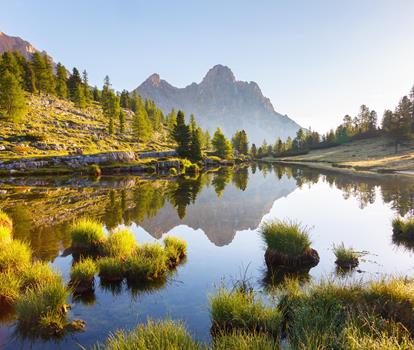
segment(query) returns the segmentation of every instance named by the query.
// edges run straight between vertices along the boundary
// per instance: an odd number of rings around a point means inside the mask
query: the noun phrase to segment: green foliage
[[[62,278],[60,274],[52,270],[50,266],[46,263],[38,261],[36,261],[31,264],[27,266],[24,270],[22,270],[20,275],[22,288],[24,290],[42,287],[44,285],[55,282],[62,282]]]
[[[70,274],[70,279],[72,283],[76,285],[76,284],[93,280],[94,276],[97,271],[97,267],[94,261],[90,258],[85,258],[80,261],[74,264],[72,267]]]
[[[180,261],[180,259],[181,259],[187,255],[187,245],[185,241],[177,237],[169,236],[168,236],[164,238],[165,251],[169,261],[173,263],[173,265],[174,265]]]
[[[18,122],[22,122],[25,116],[27,108],[26,103],[26,99],[23,91],[18,80],[15,75],[6,70],[0,77],[0,115],[7,119],[17,123]]]
[[[121,110],[119,114],[119,132],[122,136],[125,132],[126,122],[126,116],[125,112]]]
[[[53,72],[53,68],[51,63],[51,59],[45,54],[41,54],[37,52],[35,52],[32,57],[32,62],[34,74],[35,74],[36,88],[38,91],[50,94],[55,93],[55,78]]]
[[[336,258],[336,263],[339,265],[349,264],[354,262],[358,262],[359,256],[360,258],[360,253],[357,252],[351,248],[347,248],[345,247],[343,241],[340,245],[336,246],[334,244],[333,251]]]
[[[66,68],[60,63],[58,63],[56,69],[56,95],[61,98],[65,98],[64,99],[68,98],[68,93],[67,80],[68,80]]]
[[[121,281],[124,277],[125,273],[124,264],[125,262],[121,259],[117,257],[105,257],[98,260],[99,274],[100,278],[106,281]]]
[[[262,225],[260,229],[260,232],[268,248],[287,255],[298,255],[310,248],[311,243],[307,228],[296,222],[290,221],[282,221],[279,220],[271,222],[267,222]]]
[[[191,135],[189,126],[185,124],[185,117],[183,111],[178,111],[177,115],[176,122],[172,131],[172,136],[177,144],[176,150],[179,155],[186,158],[191,158],[190,148],[191,142]]]
[[[85,218],[79,220],[72,224],[69,231],[72,241],[72,247],[76,249],[94,250],[104,241],[105,237],[103,228],[101,224],[92,220]]]
[[[9,227],[4,226],[0,226],[0,242],[6,242],[10,241],[12,237],[11,236],[11,231]]]
[[[102,247],[102,253],[107,256],[113,257],[124,258],[129,256],[135,252],[137,245],[135,238],[132,232],[127,229],[119,229],[110,232]]]
[[[137,252],[126,259],[126,268],[127,278],[131,280],[138,280],[143,281],[154,280],[165,277],[167,270],[167,255],[163,247],[156,243],[152,244],[148,243],[139,247],[136,251]]]
[[[226,138],[222,132],[220,128],[217,128],[216,132],[215,132],[212,140],[212,144],[214,152],[221,158],[225,159],[230,157],[232,154],[232,148],[231,144]]]
[[[4,304],[11,305],[16,301],[20,294],[21,280],[18,275],[11,271],[7,270],[6,272],[0,272],[0,309]]]
[[[410,240],[414,239],[414,217],[410,217],[406,219],[404,219],[400,217],[396,218],[392,221],[393,231],[395,238],[400,239]]]
[[[238,154],[248,155],[248,150],[249,148],[247,135],[245,131],[241,130],[236,132],[233,137],[232,140],[233,149],[238,152]]]
[[[48,325],[51,323],[45,323],[46,318],[55,318],[56,321],[64,317],[64,309],[69,293],[62,281],[54,281],[44,285],[40,288],[29,289],[26,293],[20,295],[16,301],[15,306],[16,315],[20,327],[30,329],[34,329],[42,325]]]
[[[149,140],[153,132],[151,122],[146,111],[141,99],[139,97],[135,97],[134,102],[135,100],[136,108],[135,113],[132,122],[132,126],[133,132],[136,138],[140,141],[145,142]]]
[[[0,272],[8,271],[23,271],[30,264],[32,255],[30,247],[26,244],[17,240],[13,240],[9,242],[0,242]]]
[[[235,331],[233,332],[220,334],[214,337],[213,342],[212,349],[215,350],[277,350],[280,348],[279,341],[274,339],[274,338],[263,333],[251,332],[243,332]]]
[[[282,314],[278,309],[265,306],[261,300],[256,298],[254,292],[240,288],[236,288],[231,291],[224,289],[219,289],[217,293],[210,298],[211,308],[210,312],[214,330],[220,331],[228,331],[237,330],[253,332],[265,332],[274,336],[278,336],[282,322]]]
[[[105,344],[98,345],[95,349],[108,350],[128,350],[132,349],[137,350],[147,350],[151,349],[158,350],[201,350],[203,347],[192,339],[185,327],[180,323],[176,323],[170,320],[160,321],[156,321],[148,320],[146,325],[142,324],[132,331],[128,333],[121,331],[116,332],[114,335],[111,335]]]

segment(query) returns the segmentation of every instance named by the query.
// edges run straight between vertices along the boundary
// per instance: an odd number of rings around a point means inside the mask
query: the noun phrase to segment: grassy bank
[[[338,146],[319,150],[313,150],[306,154],[302,155],[287,157],[276,158],[268,157],[261,160],[268,162],[305,163],[316,167],[327,168],[336,168],[347,169],[357,171],[373,171],[382,173],[395,172],[414,173],[414,141],[406,141],[399,146],[396,153],[395,142],[391,139],[382,136],[373,138],[355,141]]]

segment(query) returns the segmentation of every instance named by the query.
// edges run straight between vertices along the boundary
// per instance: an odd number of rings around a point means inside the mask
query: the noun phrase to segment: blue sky
[[[185,0],[117,1],[77,0],[66,1],[26,0],[0,0],[0,31],[26,39],[36,47],[46,51],[69,68],[75,66],[88,71],[91,83],[101,85],[105,75],[109,74],[115,89],[133,89],[155,71],[173,85],[181,87],[201,80],[209,68],[218,63],[229,66],[239,80],[256,81],[265,95],[270,98],[276,110],[293,118],[305,127],[311,126],[320,131],[336,126],[345,114],[356,114],[360,105],[364,103],[382,115],[384,108],[394,108],[401,96],[407,94],[414,83],[414,1],[410,0],[265,0],[261,1],[227,0]]]

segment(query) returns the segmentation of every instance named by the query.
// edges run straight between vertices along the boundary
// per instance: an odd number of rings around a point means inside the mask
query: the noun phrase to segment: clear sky
[[[222,0],[125,0],[121,1],[75,0],[66,1],[38,0],[0,0],[0,31],[26,39],[39,49],[47,51],[56,61],[60,61],[70,68],[74,66],[88,71],[91,83],[101,85],[105,74],[110,75],[114,88],[132,90],[155,71],[175,86],[182,87],[201,80],[209,68],[218,63],[229,66],[239,80],[256,81],[278,112],[289,115],[305,127],[311,126],[319,131],[324,131],[337,125],[345,114],[355,115],[363,102],[382,115],[384,108],[394,108],[400,97],[408,93],[414,82],[414,0],[408,0]]]

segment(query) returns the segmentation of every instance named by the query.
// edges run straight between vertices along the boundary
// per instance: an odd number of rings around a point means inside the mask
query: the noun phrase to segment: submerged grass
[[[30,265],[32,256],[30,247],[26,244],[17,240],[13,240],[9,242],[0,242],[0,272],[8,270],[16,272],[21,271]]]
[[[267,222],[262,225],[260,229],[260,232],[268,248],[283,254],[290,255],[297,255],[301,254],[310,248],[311,242],[308,232],[308,229],[299,223],[292,221],[284,221],[276,220],[278,221]]]
[[[256,298],[254,292],[237,288],[233,290],[228,290],[221,287],[216,294],[210,298],[210,302],[211,306],[210,313],[212,321],[212,329],[214,334],[216,331],[223,332],[237,330],[253,332],[265,332],[270,334],[274,337],[278,337],[282,320],[282,314],[278,309],[265,306],[261,300]]]
[[[96,346],[95,349],[106,350],[150,350],[200,350],[204,348],[198,342],[194,341],[182,323],[176,323],[170,320],[160,321],[154,321],[150,320],[145,324],[140,325],[135,329],[128,333],[123,331],[119,331],[109,337],[106,343]]]
[[[90,219],[85,218],[77,221],[70,227],[70,233],[72,241],[72,247],[76,249],[94,250],[98,248],[100,244],[104,241],[105,237],[103,228],[101,224],[97,222]]]
[[[107,256],[124,258],[129,256],[133,253],[137,246],[135,238],[132,232],[126,229],[118,229],[110,232],[102,247],[102,253]]]

